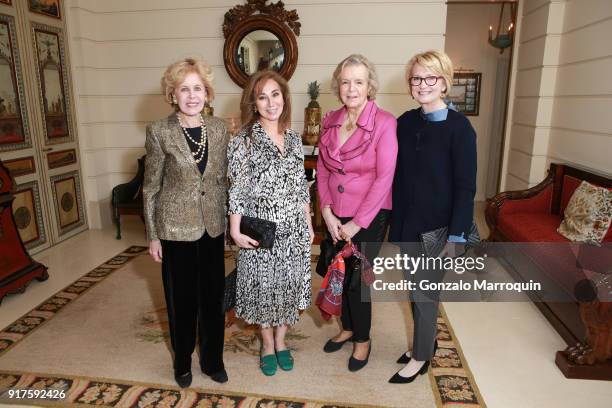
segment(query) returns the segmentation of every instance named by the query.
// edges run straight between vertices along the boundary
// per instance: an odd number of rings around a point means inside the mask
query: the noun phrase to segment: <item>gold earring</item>
[[[256,107],[254,107],[253,110],[254,113],[257,113],[258,112]]]
[[[177,103],[176,97],[173,95],[172,98],[172,103],[176,105]]]

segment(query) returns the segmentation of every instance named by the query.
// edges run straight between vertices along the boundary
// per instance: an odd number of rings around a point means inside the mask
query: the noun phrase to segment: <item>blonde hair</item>
[[[190,57],[175,62],[168,66],[161,80],[162,91],[166,102],[178,109],[178,107],[173,101],[173,94],[177,86],[182,83],[187,75],[191,73],[196,73],[201,79],[204,85],[206,92],[206,100],[209,102],[214,99],[215,93],[212,86],[213,74],[210,65],[195,57]]]
[[[378,76],[375,67],[365,56],[358,54],[351,54],[338,64],[333,74],[331,84],[331,90],[341,102],[339,90],[339,82],[342,71],[346,66],[353,65],[362,65],[366,67],[368,74],[368,91],[367,100],[374,100],[379,87]]]
[[[443,77],[445,82],[446,88],[442,93],[443,97],[449,94],[451,87],[452,89],[453,71],[453,67],[452,62],[448,55],[442,51],[431,50],[414,55],[407,64],[405,74],[405,78],[410,87],[409,81],[414,65],[418,64],[432,71],[437,75]]]
[[[241,112],[241,119],[242,129],[246,129],[249,133],[251,126],[258,120],[259,115],[256,111],[256,99],[261,92],[267,80],[273,80],[278,83],[282,94],[284,103],[283,110],[279,118],[279,131],[283,132],[290,127],[291,119],[291,100],[289,88],[287,81],[279,74],[275,71],[269,70],[263,70],[257,72],[250,77],[248,82],[243,91],[240,104]]]

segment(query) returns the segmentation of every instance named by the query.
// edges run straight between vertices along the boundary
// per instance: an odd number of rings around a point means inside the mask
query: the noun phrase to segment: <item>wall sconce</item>
[[[503,53],[506,48],[510,47],[513,43],[515,22],[516,10],[516,2],[508,2],[510,7],[510,18],[511,22],[506,33],[500,33],[504,11],[505,6],[507,2],[502,2],[498,24],[495,38],[493,38],[493,27],[489,25],[488,40],[489,44],[496,48],[500,49],[500,54]]]

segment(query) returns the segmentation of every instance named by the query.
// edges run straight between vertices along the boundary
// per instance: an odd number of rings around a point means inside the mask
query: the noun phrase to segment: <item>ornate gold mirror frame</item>
[[[296,69],[298,57],[298,49],[295,35],[299,36],[301,24],[296,10],[287,11],[282,1],[266,5],[267,0],[248,0],[247,4],[235,6],[224,15],[223,31],[225,39],[224,52],[224,62],[227,72],[235,83],[241,87],[245,86],[250,75],[258,70],[268,68],[276,70],[288,81]],[[245,53],[247,46],[245,39],[250,35],[256,39],[261,38],[261,43],[266,45],[267,50],[263,56],[257,55],[249,56],[257,61],[257,67],[245,60]]]

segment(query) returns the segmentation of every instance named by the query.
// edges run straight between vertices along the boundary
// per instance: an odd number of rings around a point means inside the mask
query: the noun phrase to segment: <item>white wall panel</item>
[[[73,0],[74,6],[83,8],[91,11],[99,13],[105,12],[110,13],[114,13],[130,11],[191,9],[215,8],[220,7],[226,11],[240,3],[235,0],[182,0],[179,2],[170,2],[167,0],[100,0]],[[307,5],[325,5],[331,2],[328,0],[287,0],[283,2],[289,10]],[[344,4],[348,5],[361,4],[376,4],[394,3],[394,0],[334,0],[333,4]],[[403,0],[401,4],[436,3],[444,4],[445,0]]]
[[[612,63],[612,56],[609,56],[604,59],[591,60],[559,67],[558,72],[558,80],[556,86],[556,95],[560,96],[575,95],[612,95]]]
[[[547,34],[548,16],[550,4],[548,4],[527,15],[524,15],[522,23],[522,29],[520,41],[525,42],[538,38]]]
[[[515,123],[539,126],[546,126],[550,124],[550,119],[552,112],[553,98],[523,97],[517,98],[514,113],[514,121]]]
[[[583,131],[608,134],[612,134],[612,116],[611,112],[612,104],[612,94],[604,97],[558,97],[555,102],[552,126],[568,129],[585,130]],[[610,151],[612,155],[612,144]]]
[[[82,95],[107,96],[136,95],[161,94],[161,87],[160,83],[165,67],[121,68],[99,68],[81,67],[75,70],[81,84],[80,91]],[[320,85],[322,94],[331,93],[331,78],[336,64],[319,65],[299,65],[290,81],[291,92],[301,93],[306,92],[308,83],[317,80]],[[407,94],[408,90],[404,78],[405,64],[395,64],[393,65],[377,65],[376,69],[380,79],[379,93]],[[239,93],[243,91],[226,74],[224,65],[212,66],[214,76],[213,87],[217,93]],[[406,56],[406,62],[410,58]]]
[[[511,173],[508,173],[507,176],[505,190],[510,191],[514,191],[523,190],[529,187],[529,183],[525,182],[527,181],[522,180]]]
[[[535,13],[539,8],[541,8],[550,3],[550,0],[528,0],[524,2],[524,9],[523,11],[524,15],[527,15]],[[92,1],[96,1],[94,0],[89,0]]]
[[[531,163],[533,156],[524,152],[513,149],[510,150],[508,168],[509,173],[522,180],[528,183]]]
[[[612,176],[612,135],[608,134],[597,134],[581,131],[576,131],[561,129],[551,129],[551,140],[549,148],[549,155],[559,158],[567,162],[574,163],[587,168],[594,169]]]
[[[446,8],[444,3],[403,4],[390,2],[377,5],[367,4],[346,4],[308,5],[299,7],[300,20],[303,26],[301,35],[308,36],[314,34],[318,35],[375,34],[392,34],[399,35],[414,34],[418,35],[429,34],[435,35],[444,32],[446,21],[439,16],[445,16]],[[433,19],[425,18],[408,18],[408,16],[437,16]]]
[[[609,0],[590,0],[587,5],[583,0],[572,0],[566,2],[565,10],[564,32],[568,32],[604,19],[612,17],[612,2]]]
[[[608,19],[575,31],[570,32],[563,35],[561,52],[559,61],[560,65],[586,60],[600,58],[604,58],[612,55],[612,42],[610,38],[612,31],[612,19]]]
[[[544,60],[544,53],[547,37],[541,37],[525,42],[521,42],[518,51],[519,55],[518,60],[518,70],[528,69],[530,68],[543,66]]]

